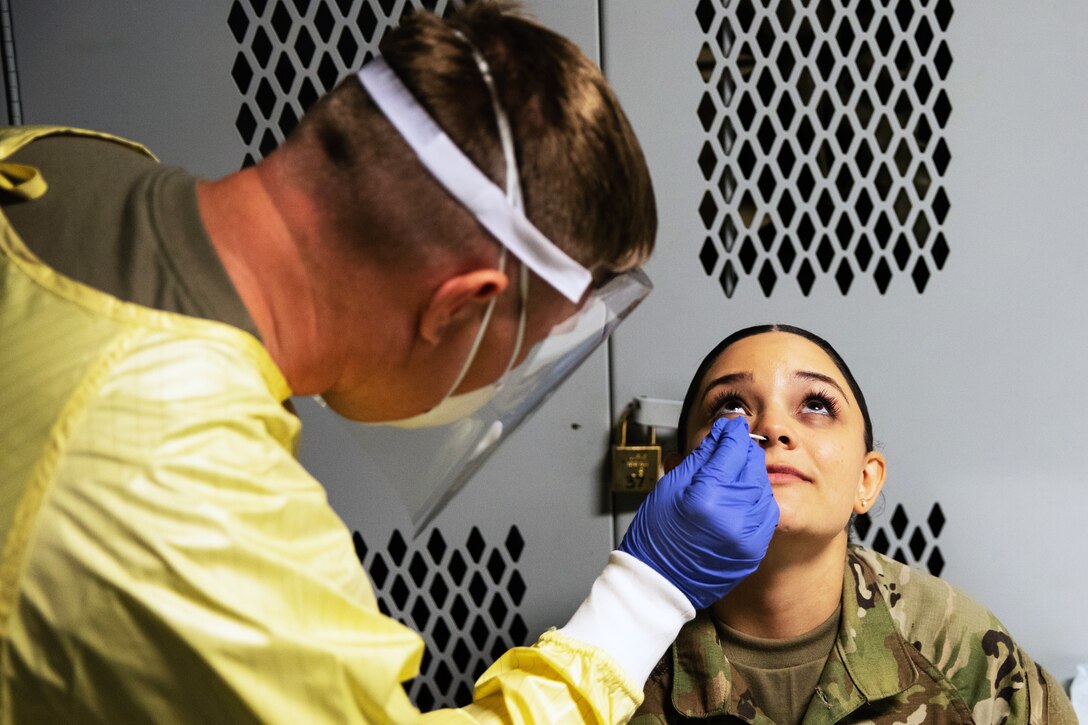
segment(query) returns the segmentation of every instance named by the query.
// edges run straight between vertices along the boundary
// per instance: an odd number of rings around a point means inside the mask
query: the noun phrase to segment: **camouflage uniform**
[[[898,563],[871,550],[851,546],[848,553],[838,634],[802,723],[1077,723],[1071,704],[1057,682],[1016,645],[1006,630],[991,613],[940,579]],[[725,657],[709,612],[703,610],[683,630],[646,683],[646,699],[631,723],[744,722],[760,725],[772,722],[759,708],[741,674],[733,670]]]

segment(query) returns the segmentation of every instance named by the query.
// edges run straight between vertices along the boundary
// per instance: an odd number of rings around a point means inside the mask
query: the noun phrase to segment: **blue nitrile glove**
[[[765,554],[779,517],[779,509],[772,495],[762,448],[748,436],[749,430],[745,418],[717,420],[701,445],[659,481],[638,510],[620,545],[620,549],[647,564],[686,595],[696,609],[704,608],[721,598],[756,569]]]

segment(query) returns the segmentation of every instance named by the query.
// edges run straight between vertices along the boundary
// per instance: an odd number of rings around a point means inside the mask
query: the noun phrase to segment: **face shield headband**
[[[554,244],[529,221],[523,211],[512,137],[506,115],[498,104],[488,65],[474,49],[474,54],[488,88],[497,116],[506,164],[507,193],[499,188],[460,150],[419,104],[381,57],[373,58],[359,73],[360,81],[378,107],[416,154],[420,161],[440,184],[471,213],[491,235],[526,266],[573,303],[577,303],[592,283],[592,274]]]
[[[617,276],[602,287],[590,290],[593,275],[542,234],[523,213],[516,157],[507,116],[500,105],[486,60],[472,47],[478,67],[490,93],[506,163],[506,191],[501,189],[473,164],[431,118],[381,58],[375,58],[360,71],[359,79],[381,111],[399,132],[434,178],[480,222],[506,250],[522,262],[519,289],[524,312],[530,269],[573,303],[585,299],[579,311],[552,329],[547,337],[532,347],[525,359],[507,372],[459,418],[440,425],[411,429],[344,423],[362,450],[365,464],[359,474],[366,480],[383,479],[401,498],[417,533],[433,520],[503,441],[597,348],[652,289],[649,280],[638,268]]]

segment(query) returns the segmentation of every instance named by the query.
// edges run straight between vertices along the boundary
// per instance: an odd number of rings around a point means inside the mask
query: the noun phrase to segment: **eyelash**
[[[806,406],[810,403],[817,402],[827,411],[827,415],[833,419],[838,417],[840,409],[840,404],[829,392],[818,390],[813,390],[804,395],[804,402]],[[745,411],[745,415],[749,414],[742,397],[735,391],[726,390],[715,394],[710,406],[712,420],[727,414],[721,412],[721,408],[727,403],[735,402]]]
[[[711,417],[712,420],[722,416],[721,409],[727,402],[735,401],[740,403],[740,407],[745,408],[742,398],[735,391],[725,390],[715,394],[710,405]]]
[[[831,395],[824,391],[815,390],[805,395],[805,404],[816,401],[822,405],[830,417],[834,419],[838,417],[840,406],[838,401]]]

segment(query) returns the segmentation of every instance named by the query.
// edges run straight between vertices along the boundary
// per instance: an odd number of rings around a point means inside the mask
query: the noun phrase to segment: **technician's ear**
[[[886,462],[882,453],[875,451],[871,451],[867,453],[859,479],[858,491],[855,497],[853,511],[858,514],[862,514],[868,512],[875,502],[884,484],[886,476]]]
[[[437,344],[452,328],[480,315],[490,301],[506,289],[509,279],[504,273],[496,269],[484,268],[451,277],[441,284],[433,294],[421,316],[420,325],[420,336],[430,344]]]

